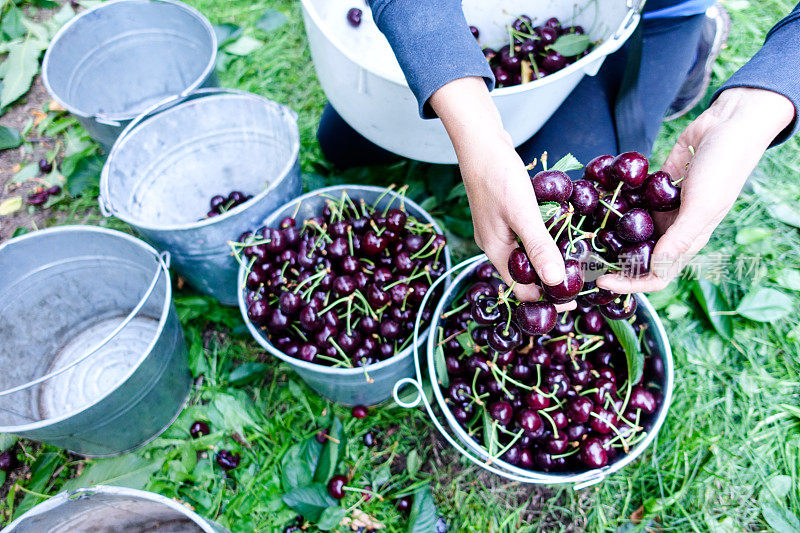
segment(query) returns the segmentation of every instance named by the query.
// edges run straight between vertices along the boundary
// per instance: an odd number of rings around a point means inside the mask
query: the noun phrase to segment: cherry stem
[[[616,188],[612,196],[611,207],[606,204],[609,208],[606,213],[599,229],[601,230],[604,229],[609,217],[612,207],[616,200],[618,195],[624,183],[620,182]],[[600,202],[605,204],[604,200],[600,200]],[[620,213],[614,210],[616,214]]]
[[[487,460],[485,464],[490,464],[495,460],[501,457],[521,438],[525,431],[521,429],[516,433],[511,433],[507,431],[503,432],[514,435],[514,438],[504,447],[499,450],[496,455],[490,456]]]
[[[470,305],[469,301],[467,301],[457,307],[450,310],[442,314],[441,318],[443,319],[447,318],[452,315],[461,311]]]
[[[547,419],[550,423],[553,430],[553,436],[556,438],[560,437],[559,436],[558,429],[556,424],[554,420],[551,415],[550,415],[545,411],[540,409],[539,413]]]

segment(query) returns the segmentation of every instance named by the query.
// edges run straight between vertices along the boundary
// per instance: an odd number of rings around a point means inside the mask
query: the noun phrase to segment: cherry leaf
[[[557,39],[549,48],[557,52],[565,57],[573,57],[582,53],[588,49],[591,44],[590,36],[583,34],[564,34]]]
[[[626,356],[629,383],[636,384],[641,380],[644,367],[644,355],[641,349],[639,339],[633,326],[625,320],[617,320],[605,319],[614,334],[622,346]]]

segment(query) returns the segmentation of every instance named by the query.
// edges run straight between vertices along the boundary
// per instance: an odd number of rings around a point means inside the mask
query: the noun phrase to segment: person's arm
[[[598,280],[598,286],[620,293],[651,292],[663,289],[705,245],[713,232],[734,204],[744,184],[766,149],[786,140],[800,129],[798,114],[800,107],[800,76],[796,73],[800,65],[800,4],[770,31],[762,49],[715,94],[710,107],[686,128],[671,151],[663,167],[674,179],[683,178],[680,210],[657,215],[656,222],[662,234],[654,249],[651,275],[635,279],[617,275],[605,275]]]
[[[465,78],[448,83],[433,94],[430,104],[442,121],[454,146],[469,200],[475,231],[475,239],[507,283],[511,283],[507,265],[510,252],[516,248],[518,236],[541,279],[551,285],[559,283],[565,276],[563,260],[552,238],[545,228],[527,170],[516,151],[485,85],[480,78]],[[539,293],[534,285],[518,285],[514,293],[522,300],[538,299]]]
[[[460,0],[371,0],[370,5],[377,25],[387,38],[420,105],[420,114],[425,118],[440,117],[454,146],[469,199],[475,230],[475,241],[485,252],[507,283],[511,283],[507,265],[509,254],[516,246],[517,236],[522,241],[540,278],[550,284],[557,284],[564,279],[564,262],[554,242],[544,226],[527,171],[502,123],[500,116],[489,94],[495,83],[491,70],[478,44],[470,32],[462,10]],[[516,287],[516,295],[523,300],[538,299],[539,293],[534,285]]]

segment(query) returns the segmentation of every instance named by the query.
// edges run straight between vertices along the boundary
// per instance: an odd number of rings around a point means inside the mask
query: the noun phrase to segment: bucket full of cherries
[[[239,262],[239,305],[246,324],[255,339],[270,353],[288,363],[312,389],[331,400],[344,405],[373,405],[389,398],[396,381],[414,374],[412,335],[419,306],[432,284],[450,268],[450,257],[443,232],[429,214],[399,191],[379,187],[344,185],[315,190],[284,205],[269,216],[261,227],[245,233],[232,245]],[[429,323],[433,314],[429,311],[421,316],[423,324]]]
[[[415,379],[404,379],[395,386],[395,401],[407,408],[423,402],[435,426],[454,447],[479,466],[510,479],[532,483],[573,483],[577,488],[594,484],[637,458],[654,439],[665,418],[673,389],[673,364],[669,341],[657,314],[643,295],[618,295],[596,286],[594,280],[605,272],[621,271],[633,277],[649,273],[653,247],[654,213],[677,208],[681,191],[666,172],[649,173],[648,161],[641,154],[630,152],[615,156],[601,156],[591,161],[584,170],[584,179],[572,182],[566,172],[582,167],[569,155],[531,179],[546,225],[565,258],[567,278],[557,286],[542,285],[522,247],[512,251],[508,263],[512,286],[507,286],[484,255],[468,260],[449,272],[457,275],[438,302],[426,336],[427,359],[418,360]],[[537,302],[521,302],[513,295],[516,284],[538,284],[543,297]],[[575,301],[577,309],[559,313],[555,305]],[[435,401],[425,396],[422,384],[429,378]],[[410,399],[402,387],[413,385],[419,393]],[[436,283],[428,293],[436,294]]]

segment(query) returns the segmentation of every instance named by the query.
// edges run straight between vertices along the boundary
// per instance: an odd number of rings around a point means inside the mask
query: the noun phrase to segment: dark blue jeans
[[[628,44],[607,58],[597,75],[593,77],[586,76],[542,128],[530,139],[516,149],[526,164],[547,150],[551,163],[568,153],[573,153],[583,164],[600,154],[615,154],[621,151],[617,143],[614,109],[628,57]],[[697,47],[705,15],[644,21],[640,72],[631,94],[640,99],[641,119],[646,138],[645,145],[651,148],[658,134],[663,118],[680,89],[688,72],[697,58]],[[341,168],[388,163],[398,160],[398,156],[375,145],[351,128],[328,103],[323,113],[318,130],[318,139],[323,153],[330,162]]]

